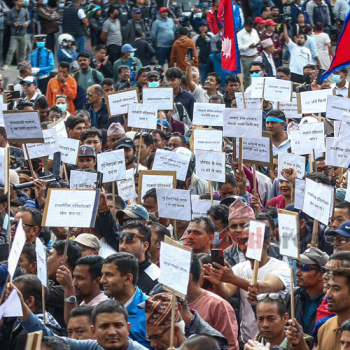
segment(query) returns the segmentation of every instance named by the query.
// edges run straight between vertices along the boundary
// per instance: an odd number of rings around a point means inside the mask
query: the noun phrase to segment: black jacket
[[[112,78],[113,80],[113,67],[111,62],[109,61],[104,65],[102,64],[98,65],[94,57],[91,60],[91,68],[93,68],[102,73],[105,78]]]
[[[152,45],[150,44],[146,41],[142,39],[138,39],[133,41],[131,45],[137,50],[135,53],[135,57],[136,57],[141,60],[142,66],[146,66],[150,65],[151,57],[155,55],[155,51]]]
[[[263,51],[260,55],[260,56],[262,59],[263,64],[264,62],[266,74],[268,77],[273,77],[274,75],[273,76],[273,71],[272,66],[268,60],[264,52]]]
[[[146,259],[146,260],[138,265],[139,267],[139,276],[137,285],[142,291],[144,294],[149,295],[152,289],[158,284],[158,280],[156,276],[155,275],[155,270],[160,269],[148,259]]]
[[[114,249],[119,252],[119,243],[118,236],[117,231],[118,233],[118,228],[116,222],[116,221],[113,217],[113,215],[110,210],[105,213],[98,213],[93,231],[100,236],[104,237],[108,245],[109,245]]]
[[[100,129],[105,128],[103,129],[108,129],[109,123],[109,116],[108,111],[107,104],[104,98],[102,98],[102,106],[97,117],[97,128]],[[85,110],[89,111],[91,104],[87,103],[86,103],[83,108]]]
[[[127,24],[123,29],[123,40],[124,44],[126,43],[130,43],[134,41],[135,41],[135,32],[136,28],[135,24],[136,22],[134,18],[133,18],[129,20]],[[143,18],[141,20],[140,24],[143,32],[146,33],[146,29]]]

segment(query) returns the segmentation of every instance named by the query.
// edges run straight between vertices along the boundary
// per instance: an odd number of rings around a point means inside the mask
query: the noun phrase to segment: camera
[[[292,17],[288,16],[290,15],[284,14],[280,14],[278,17],[278,22],[282,24],[285,24],[290,25],[292,22]]]

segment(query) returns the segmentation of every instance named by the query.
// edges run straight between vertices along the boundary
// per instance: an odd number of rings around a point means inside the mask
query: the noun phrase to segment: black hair
[[[210,350],[220,350],[220,347],[216,339],[206,334],[199,334],[197,335],[189,337],[191,338],[186,339],[182,345],[182,348],[185,348],[191,350],[203,350],[201,349]]]
[[[125,208],[125,203],[123,199],[119,195],[115,195],[115,202],[116,206],[118,206],[122,208]],[[108,200],[112,200],[113,202],[113,194],[110,193],[106,195],[106,197]]]
[[[36,253],[35,246],[34,244],[30,242],[26,242],[23,248],[22,253],[23,254],[25,254],[28,261],[31,264],[36,261]]]
[[[102,143],[102,134],[100,130],[96,128],[93,127],[89,129],[85,129],[81,136],[81,140],[82,142],[86,140],[87,138],[97,136],[100,140]]]
[[[310,173],[306,174],[305,178],[307,178],[318,183],[320,183],[326,185],[331,185],[330,180],[329,180],[327,175],[323,173],[317,172],[312,172],[314,173]]]
[[[254,66],[259,66],[261,70],[265,70],[266,68],[265,64],[261,62],[254,61],[251,65],[250,68],[252,68]]]
[[[231,185],[232,187],[237,188],[237,184],[235,178],[235,176],[233,174],[229,173],[230,174],[226,174],[226,177],[225,182],[220,182],[219,181],[218,186],[219,191],[221,187],[225,184],[226,184],[226,183]]]
[[[149,247],[151,243],[151,233],[150,229],[147,225],[140,221],[132,220],[133,221],[129,221],[121,227],[121,230],[135,229],[138,230],[139,235],[145,236],[146,238],[140,240],[146,241],[149,243]]]
[[[155,157],[152,153],[151,155],[147,157],[146,162],[147,169],[151,170],[152,168]]]
[[[108,15],[109,17],[111,13],[112,14],[116,9],[119,11],[117,7],[112,5],[113,6],[110,6],[107,13],[108,13]]]
[[[222,96],[218,94],[213,94],[215,95],[210,96],[209,101],[210,102],[214,100],[214,101],[219,100],[221,105],[222,104],[224,103],[224,100]]]
[[[140,78],[141,77],[143,73],[147,72],[149,71],[145,68],[140,68],[137,73],[137,78]]]
[[[149,147],[149,146],[154,144],[153,136],[148,132],[144,132],[142,135],[142,139],[146,146]],[[141,133],[136,133],[133,140],[136,141],[134,140],[140,139],[141,135]]]
[[[167,79],[176,79],[174,78],[182,79],[183,75],[183,73],[180,69],[176,67],[171,67],[173,68],[169,68],[166,72],[165,75]]]
[[[237,75],[230,74],[226,76],[226,81],[225,79],[226,85],[231,82],[236,83],[240,83],[240,81]]]
[[[221,51],[222,49],[222,39],[221,41],[220,39],[216,41],[216,49],[217,51]]]
[[[117,313],[121,314],[125,317],[126,323],[128,320],[128,313],[124,306],[119,302],[117,300],[113,300],[109,299],[101,302],[95,306],[91,316],[93,325],[95,325],[97,316],[102,313]]]
[[[277,311],[281,318],[283,318],[287,311],[286,305],[284,300],[280,297],[279,297],[276,299],[272,299],[268,296],[267,296],[262,300],[258,300],[257,306],[263,303],[269,304],[273,304],[277,306]]]
[[[200,199],[203,200],[211,200],[211,194],[204,194],[206,195],[202,195],[198,198]],[[222,198],[216,195],[213,195],[213,200],[216,200],[221,201],[222,199]]]
[[[125,65],[121,65],[121,67],[120,65],[117,71],[119,75],[123,69],[127,69],[130,70],[130,67]]]
[[[219,74],[215,72],[209,72],[207,75],[207,77],[211,76],[215,77],[216,81],[216,84],[219,84],[220,86],[221,82],[221,78]]]
[[[156,228],[157,242],[164,241],[164,237],[166,236],[171,237],[171,234],[169,230],[163,225],[158,222],[151,221],[146,225],[151,226]]]
[[[70,315],[71,318],[77,317],[84,316],[88,317],[89,321],[92,322],[91,318],[94,307],[89,305],[81,305],[71,310]]]
[[[308,64],[304,66],[303,69],[304,70],[305,69],[309,69],[316,70],[316,68],[317,70],[316,65],[312,64]]]
[[[207,212],[207,215],[211,217],[215,220],[220,220],[224,225],[228,225],[228,221],[229,209],[226,205],[220,204],[219,205],[213,206],[210,207]]]
[[[286,121],[285,115],[284,112],[278,109],[272,109],[269,113],[268,111],[267,117],[268,117],[272,116],[283,120]]]
[[[113,80],[110,78],[104,78],[106,79],[102,80],[101,84],[102,88],[104,85],[110,86],[113,86],[114,84]]]
[[[103,50],[107,51],[105,50],[107,50],[105,45],[101,44],[100,44],[96,45],[96,46],[94,51],[97,52]]]
[[[77,124],[84,123],[84,121],[83,117],[78,115],[73,115],[75,116],[70,116],[66,119],[65,124],[66,124],[66,128],[74,129]]]
[[[88,265],[89,267],[89,272],[91,276],[91,281],[92,281],[99,277],[102,277],[102,271],[103,259],[101,256],[93,255],[88,255],[90,256],[85,256],[78,259],[75,266],[82,265]]]
[[[143,36],[143,31],[139,28],[138,27],[135,31],[135,37],[138,37],[139,38]]]
[[[267,11],[268,11],[269,6],[263,6],[261,12],[261,13]]]
[[[186,147],[187,142],[186,141],[186,137],[185,139],[184,135],[179,132],[175,132],[171,134],[170,133],[169,141],[171,137],[179,137],[181,139],[182,147]]]
[[[204,222],[205,226],[205,231],[210,233],[214,234],[215,230],[215,227],[212,221],[208,218],[204,216],[199,216],[201,217],[197,217],[191,220],[190,223],[194,223],[199,224],[202,222]]]
[[[160,139],[165,140],[165,136],[166,137],[164,132],[162,130],[154,129],[155,130],[151,130],[150,132],[153,136],[153,134],[157,134],[162,138]]]
[[[43,336],[42,338],[41,345],[48,349],[53,350],[70,350],[70,348],[66,341],[62,338],[55,336]]]
[[[49,104],[45,96],[40,96],[42,97],[37,98],[34,104],[34,109],[38,109],[38,108],[42,109],[49,108]]]
[[[350,320],[345,320],[347,321],[343,322],[340,328],[340,332],[346,331],[350,332]]]
[[[303,36],[305,40],[306,42],[307,40],[307,35],[304,33],[299,33],[298,36]]]
[[[318,161],[325,161],[325,157],[317,157],[315,160],[315,162]]]
[[[278,217],[278,212],[277,208],[273,207],[270,207],[270,206],[266,208],[265,207],[264,212],[270,215],[273,219],[277,219]]]
[[[317,22],[315,25],[315,30],[320,31],[322,31],[324,28],[324,26],[322,22]]]
[[[21,102],[17,105],[16,109],[22,111],[20,110],[24,110],[25,107],[33,107],[34,110],[34,104],[32,102],[28,101],[23,101]]]
[[[59,114],[61,118],[62,116],[62,110],[58,107],[56,105],[54,106],[53,107],[49,109],[48,113],[49,115],[51,111],[54,112],[60,113]]]
[[[341,202],[335,205],[334,208],[344,209],[348,209],[347,210],[349,214],[350,217],[350,203],[345,201],[343,202]]]
[[[201,271],[201,264],[197,256],[193,254],[192,257],[190,269],[190,274],[192,274],[192,277],[193,281],[198,283],[200,279]]]
[[[179,30],[179,34],[180,36],[184,35],[188,35],[188,29],[185,27],[180,27]]]
[[[27,212],[31,214],[31,220],[34,225],[39,227],[39,231],[42,227],[41,225],[42,219],[42,212],[37,209],[25,206],[23,206],[16,211],[19,212]]]
[[[81,258],[82,251],[80,247],[76,244],[71,241],[68,242],[67,256],[67,260],[71,268],[74,269],[79,258]],[[56,250],[57,254],[60,256],[64,254],[65,244],[65,240],[60,240],[56,242],[55,242],[52,248],[52,249]]]
[[[152,188],[146,192],[142,199],[144,201],[148,198],[150,197],[154,198],[157,203],[157,198],[156,189],[154,188]]]
[[[250,17],[246,19],[244,25],[247,26],[254,26],[254,22],[252,18]]]
[[[256,214],[256,220],[259,221],[268,221],[272,229],[275,230],[275,224],[274,220],[272,216],[265,212],[260,213]]]
[[[291,75],[291,72],[289,68],[284,66],[279,67],[277,69],[277,73],[280,72],[280,73],[284,73],[286,75]]]
[[[80,52],[77,57],[77,59],[78,61],[80,57],[91,59],[91,57],[89,53],[87,52]]]
[[[70,68],[70,64],[68,62],[64,61],[60,62],[62,63],[59,63],[58,67],[65,69],[67,68],[69,72]]]

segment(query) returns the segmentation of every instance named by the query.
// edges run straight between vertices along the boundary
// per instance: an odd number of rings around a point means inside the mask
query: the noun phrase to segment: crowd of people
[[[0,318],[0,350],[25,350],[28,333],[43,331],[41,350],[174,350],[240,350],[293,349],[350,350],[350,204],[347,200],[348,170],[329,164],[324,148],[305,155],[305,178],[329,187],[335,195],[327,226],[296,206],[296,168],[284,168],[279,175],[279,158],[286,153],[292,154],[292,135],[302,124],[323,123],[326,138],[338,138],[339,131],[326,113],[287,116],[279,102],[258,98],[263,130],[271,135],[272,151],[271,166],[241,162],[236,151],[236,139],[228,136],[218,140],[225,155],[225,181],[207,181],[197,174],[195,129],[222,131],[223,126],[194,125],[196,103],[222,105],[226,108],[247,108],[254,88],[254,79],[266,77],[292,82],[293,100],[299,94],[327,89],[345,101],[350,94],[346,68],[335,71],[327,81],[319,78],[329,67],[333,56],[332,41],[339,33],[350,8],[347,0],[267,0],[231,1],[242,69],[242,76],[226,72],[221,65],[223,26],[220,0],[198,3],[185,12],[183,3],[172,0],[162,5],[151,0],[94,0],[90,3],[40,0],[15,0],[13,7],[0,0],[0,61],[5,72],[16,61],[19,76],[5,87],[0,75],[0,88],[4,96],[4,108],[15,113],[37,111],[42,130],[55,129],[61,139],[80,141],[75,164],[60,164],[58,177],[55,162],[47,156],[29,159],[22,142],[8,141],[9,130],[0,124],[0,148],[10,147],[10,202],[5,185],[5,176],[0,176],[0,300],[4,303],[14,289],[19,295],[23,316]],[[126,170],[132,171],[135,189],[132,199],[123,198],[119,182],[103,184],[100,190],[96,219],[93,227],[43,227],[43,217],[49,202],[48,189],[69,189],[72,171],[97,173],[98,155],[117,150],[124,151]],[[189,220],[177,220],[160,216],[156,187],[143,191],[140,172],[151,171],[159,150],[187,159],[184,180],[176,180],[176,189],[186,191],[196,200],[209,203],[206,212]],[[112,116],[108,96],[136,88],[141,103],[145,88],[167,88],[173,91],[173,109],[165,110],[158,106],[157,128],[140,130],[128,126],[128,114]],[[158,281],[161,272],[160,251],[166,236],[176,240],[192,252],[186,299],[177,297],[173,313],[173,296]],[[279,208],[298,216],[299,260],[294,260],[280,253]],[[253,283],[254,261],[246,257],[251,224],[254,220],[264,224],[262,253],[257,272],[257,283]],[[26,239],[12,283],[7,283],[9,247],[16,234],[20,222]],[[47,250],[48,286],[44,288],[39,278],[35,243],[39,238]],[[223,265],[212,260],[211,249],[217,249],[225,256]],[[3,51],[6,33],[10,34],[8,51]]]

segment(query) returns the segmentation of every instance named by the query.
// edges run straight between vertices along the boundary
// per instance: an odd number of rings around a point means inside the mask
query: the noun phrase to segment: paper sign
[[[79,190],[57,189],[49,189],[43,217],[42,225],[52,227],[74,227],[87,228],[94,227],[97,211],[100,190]]]
[[[0,320],[4,317],[19,317],[23,316],[22,304],[18,295],[17,290],[13,289],[15,290],[12,290],[9,296],[5,302],[0,306]]]
[[[286,119],[297,119],[302,118],[302,114],[298,113],[298,107],[297,100],[296,98],[292,98],[292,102],[286,102],[280,101],[279,104],[279,108],[285,115]]]
[[[165,242],[161,242],[160,253],[160,276],[158,280],[159,283],[166,286],[179,293],[181,297],[185,299],[186,294],[187,296],[187,291],[189,280],[192,255],[191,250],[185,249],[180,245],[176,242],[169,244],[167,239]]]
[[[223,130],[223,137],[230,137],[253,138],[260,139],[262,136],[262,110],[250,110],[231,108],[225,108],[223,114],[224,121]]]
[[[157,197],[158,211],[159,217],[179,220],[190,221],[191,219],[191,206],[190,191],[188,190],[169,189],[157,188],[156,191]]]
[[[133,89],[129,89],[118,92],[113,92],[106,95],[106,99],[110,118],[117,116],[121,114],[128,114],[128,108],[129,104],[137,103],[139,102],[138,93],[138,88]]]
[[[193,122],[192,120],[193,125],[208,126],[223,126],[223,112],[225,108],[224,104],[197,103],[196,103],[195,101],[194,105]]]
[[[346,202],[350,202],[350,186],[348,186],[346,190],[346,194],[345,199]]]
[[[197,150],[196,155],[196,174],[198,178],[203,179],[208,181],[212,181],[225,182],[225,176],[226,178],[225,169],[225,152],[216,152]]]
[[[346,113],[350,113],[350,100],[349,98],[345,98],[343,97],[330,95],[327,99],[327,109],[326,114],[328,119],[341,120],[344,112]]]
[[[134,169],[129,169],[127,170],[126,171],[126,179],[117,181],[117,185],[118,195],[125,201],[131,200],[137,197],[136,189],[135,188],[134,173]]]
[[[306,144],[308,148],[315,150],[325,149],[325,145],[324,128],[324,123],[322,122],[317,122],[319,123],[315,123],[301,124],[299,126],[300,140],[305,144]]]
[[[27,146],[31,159],[52,155],[55,153],[60,151],[56,130],[53,128],[51,129],[43,130],[44,142],[45,143],[28,143]],[[27,155],[25,149],[22,151],[24,151],[25,159],[27,159]]]
[[[63,117],[48,125],[48,129],[54,128],[58,137],[62,137],[67,138],[67,132],[66,130],[64,118]]]
[[[27,239],[25,233],[23,229],[22,219],[20,219],[18,223],[14,239],[11,248],[9,255],[8,262],[8,270],[9,274],[13,277],[21,254],[25,243]]]
[[[4,186],[5,184],[5,173],[6,165],[5,148],[0,148],[0,184]]]
[[[348,113],[344,113],[342,118],[338,133],[336,133],[336,122],[338,121],[334,121],[334,134],[339,136],[340,139],[344,139],[346,140],[350,138],[350,114]]]
[[[287,101],[291,102],[292,92],[292,83],[293,82],[280,79],[265,79],[264,92],[264,99],[270,101],[280,101],[287,102]]]
[[[290,132],[291,148],[293,154],[300,155],[310,154],[312,153],[312,149],[308,148],[308,144],[304,142],[301,142],[300,136],[300,132],[299,130],[295,130]]]
[[[143,88],[142,91],[142,100],[144,104],[156,104],[159,110],[173,110],[174,108],[173,93],[174,95],[173,88],[171,87],[161,87],[159,88]]]
[[[37,262],[37,275],[41,282],[45,287],[48,287],[47,282],[47,258],[46,249],[39,238],[37,237],[36,239],[35,246]]]
[[[223,147],[222,142],[222,131],[218,130],[194,130],[194,148],[195,154],[197,150],[203,150],[221,152]]]
[[[251,91],[250,89],[251,97],[254,98],[263,98],[263,94],[264,82],[265,78],[263,77],[255,77],[251,79]]]
[[[79,149],[80,141],[78,140],[66,138],[58,137],[58,141],[59,147],[61,154],[61,159],[63,163],[72,164],[76,165]]]
[[[280,253],[281,255],[289,257],[293,259],[299,259],[299,226],[298,214],[296,213],[278,209],[278,217],[279,239]]]
[[[345,168],[348,168],[350,163],[350,140],[344,140],[333,138],[326,138],[326,164],[329,166],[333,166]]]
[[[126,179],[126,172],[125,157],[124,150],[123,149],[117,150],[111,152],[107,152],[101,153],[97,155],[97,170],[103,173],[103,183],[113,182],[113,181]]]
[[[130,104],[128,107],[128,127],[132,127],[144,129],[157,129],[157,120],[158,106],[155,104],[143,104],[137,103],[135,104]]]
[[[266,225],[261,222],[252,220],[251,222],[250,220],[249,233],[248,244],[247,248],[246,257],[251,259],[261,261],[262,249],[263,251],[264,235],[265,227]]]
[[[297,172],[297,177],[299,178],[303,178],[305,174],[305,157],[300,156],[292,154],[285,152],[278,152],[278,178],[282,180],[285,180],[281,173],[282,169],[290,168],[294,168]]]
[[[71,170],[70,175],[70,189],[96,189],[97,174],[96,172],[80,171],[75,170]]]
[[[334,120],[334,137],[338,138],[339,136],[340,126],[341,128],[342,121],[336,120]]]
[[[301,110],[299,109],[299,113],[307,114],[314,113],[322,113],[327,111],[327,99],[329,95],[333,95],[332,89],[324,89],[326,90],[308,91],[302,92],[298,94],[300,101]]]
[[[305,180],[299,179],[295,179],[295,189],[294,208],[302,210],[303,208],[304,199],[305,191]]]
[[[207,216],[207,212],[210,208],[212,206],[211,204],[211,200],[203,200],[195,199],[194,201],[193,197],[191,197],[192,209],[192,219],[197,218],[195,217]],[[213,206],[219,205],[220,203],[220,201],[216,200],[213,201]]]
[[[330,209],[332,204],[332,197],[334,194],[330,188],[322,185],[311,180],[307,178],[305,186],[305,194],[304,198],[303,211],[307,214],[313,218],[326,225],[328,225]]]
[[[246,109],[261,109],[261,104],[262,99],[258,98],[252,98],[250,93],[249,92],[247,93],[246,91],[245,96]],[[244,106],[243,97],[242,93],[236,92],[235,95],[237,108],[244,109]]]
[[[190,158],[184,155],[173,152],[160,149],[157,149],[153,165],[152,170],[172,171],[176,171],[176,179],[181,181],[185,181],[189,163]]]
[[[8,141],[14,141],[24,143],[44,143],[43,133],[40,124],[40,119],[37,111],[6,111],[3,116],[4,118],[4,122]]]

